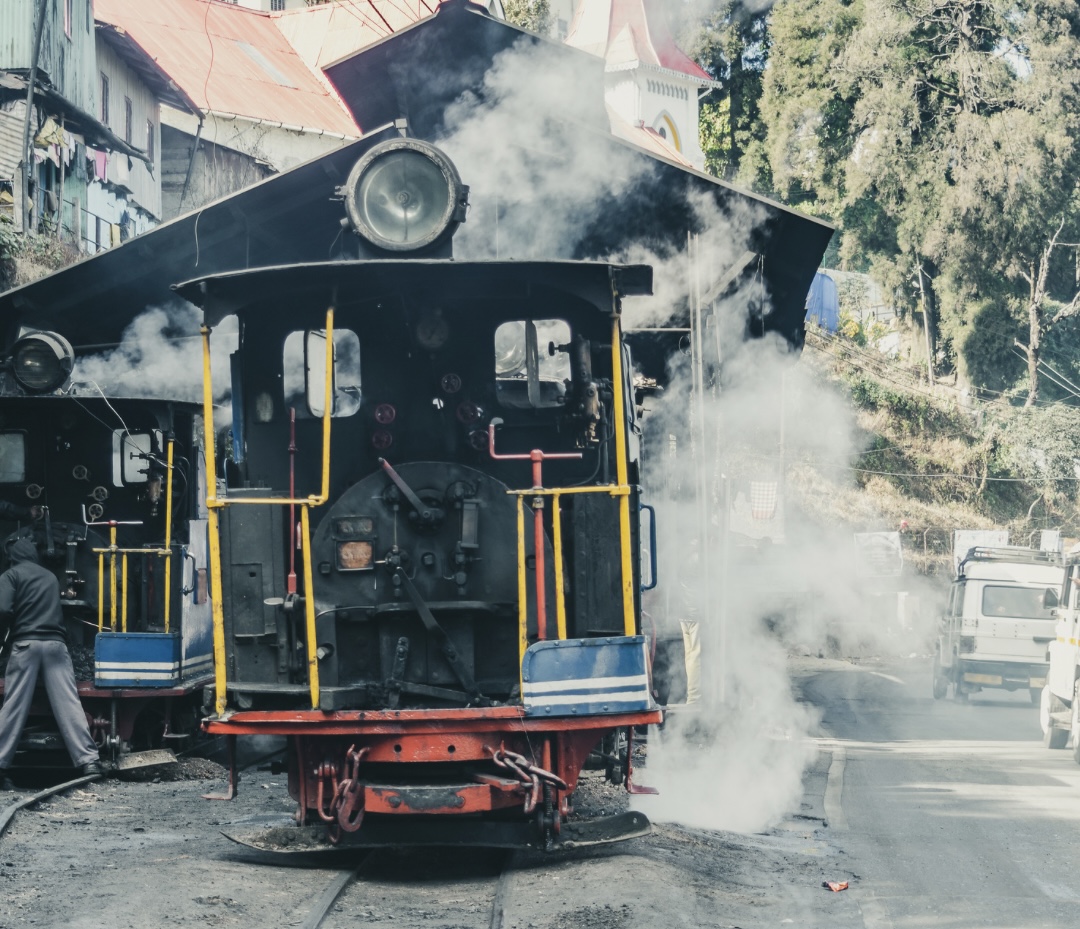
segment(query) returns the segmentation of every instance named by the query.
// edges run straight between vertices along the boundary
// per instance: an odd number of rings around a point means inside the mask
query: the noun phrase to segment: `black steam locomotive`
[[[402,138],[379,143],[360,158],[340,191],[353,235],[339,260],[234,271],[187,282],[176,291],[203,309],[206,416],[212,416],[209,331],[231,314],[239,320],[240,342],[232,361],[232,457],[220,482],[207,454],[216,703],[204,726],[211,734],[287,736],[290,784],[300,826],[327,827],[332,841],[371,845],[424,843],[529,845],[616,840],[648,830],[640,812],[583,824],[568,819],[581,768],[600,741],[662,720],[652,693],[649,649],[640,627],[641,556],[638,440],[629,361],[620,326],[622,300],[651,289],[651,269],[589,262],[458,262],[450,258],[450,239],[465,213],[467,191],[446,155],[424,142]],[[617,775],[633,790],[628,764]]]
[[[71,385],[73,353],[66,339],[54,332],[23,332],[5,353],[0,371],[0,494],[8,520],[0,523],[4,549],[17,538],[30,537],[36,542],[42,562],[58,576],[79,693],[93,734],[106,758],[122,764],[133,750],[185,745],[198,735],[202,689],[212,674],[211,618],[206,579],[207,533],[200,449],[203,414],[197,404],[104,396],[92,387]],[[23,767],[51,766],[66,756],[44,697],[33,706],[14,764]]]

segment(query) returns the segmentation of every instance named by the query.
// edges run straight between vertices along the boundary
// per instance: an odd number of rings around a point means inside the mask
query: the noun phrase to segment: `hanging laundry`
[[[57,122],[52,119],[52,117],[47,117],[42,127],[34,138],[34,143],[36,147],[47,148],[52,145],[59,145],[63,143],[63,131]]]
[[[752,517],[757,520],[768,520],[773,518],[776,512],[778,496],[778,481],[750,481],[750,500]]]
[[[108,160],[107,152],[102,151],[94,151],[93,153],[95,168],[95,178],[100,181],[104,182],[108,180],[107,174]]]

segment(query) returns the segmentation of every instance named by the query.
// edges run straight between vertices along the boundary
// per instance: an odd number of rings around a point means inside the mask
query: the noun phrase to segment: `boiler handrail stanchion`
[[[529,460],[532,464],[533,490],[540,492],[534,497],[532,505],[534,513],[534,538],[535,594],[537,613],[538,639],[547,640],[546,597],[546,568],[544,552],[543,510],[544,504],[542,469],[543,461],[551,459],[582,459],[582,453],[552,453],[533,448],[529,453],[500,454],[495,451],[495,429],[502,421],[496,417],[488,425],[489,453],[493,460]],[[524,550],[518,556],[524,562]]]

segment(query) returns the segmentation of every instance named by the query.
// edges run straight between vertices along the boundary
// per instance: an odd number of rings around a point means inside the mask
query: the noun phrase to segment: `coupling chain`
[[[359,763],[369,751],[369,747],[357,748],[353,744],[347,751],[343,768],[346,776],[338,780],[337,765],[325,761],[315,772],[319,779],[317,808],[320,818],[328,824],[329,839],[335,844],[340,840],[342,831],[355,832],[361,828],[365,804],[364,789],[359,777]],[[329,803],[325,801],[324,787],[328,784],[331,788]]]
[[[505,749],[505,745],[501,745],[498,750],[490,750],[494,763],[514,774],[528,792],[523,812],[530,814],[537,808],[541,799],[541,781],[564,790],[569,789],[565,781],[557,775],[531,763],[522,755]]]

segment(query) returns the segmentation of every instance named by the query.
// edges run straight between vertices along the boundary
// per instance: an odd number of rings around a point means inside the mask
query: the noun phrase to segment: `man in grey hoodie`
[[[97,747],[90,733],[78,695],[72,662],[67,648],[58,581],[52,573],[40,564],[37,549],[32,539],[19,537],[9,548],[11,566],[0,577],[0,633],[10,625],[10,655],[6,671],[4,701],[0,713],[0,778],[5,779],[30,709],[37,678],[42,676],[57,725],[73,762],[86,775],[103,773]]]

